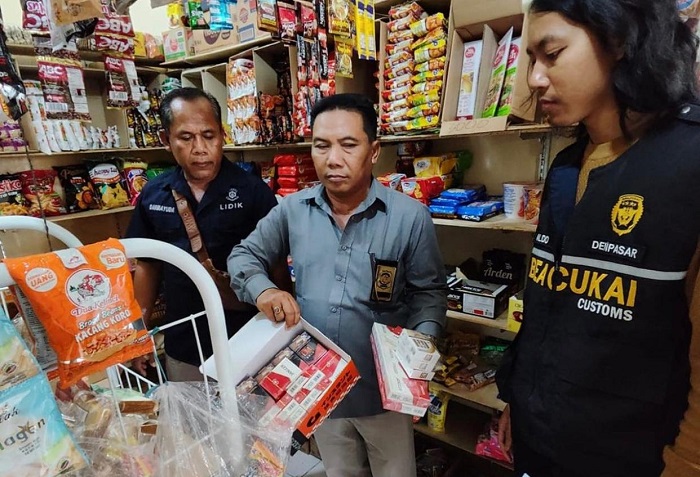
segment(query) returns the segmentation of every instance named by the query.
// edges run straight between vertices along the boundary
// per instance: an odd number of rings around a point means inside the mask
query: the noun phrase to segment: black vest
[[[634,469],[660,469],[662,447],[674,439],[688,400],[690,323],[684,287],[687,270],[700,236],[700,106],[689,104],[669,126],[645,136],[611,164],[592,170],[584,197],[575,205],[576,185],[586,141],[576,143],[557,156],[546,182],[524,300],[524,324],[498,377],[502,397],[512,404],[515,439],[525,439],[535,450],[561,463],[591,475],[635,475]]]

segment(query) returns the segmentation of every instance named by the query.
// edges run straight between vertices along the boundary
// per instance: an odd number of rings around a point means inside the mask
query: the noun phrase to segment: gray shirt
[[[233,287],[240,299],[253,303],[264,290],[274,287],[265,270],[288,255],[292,256],[296,279],[296,296],[303,317],[349,354],[356,364],[362,378],[333,413],[334,418],[371,416],[383,412],[370,341],[373,322],[435,332],[441,331],[446,319],[446,293],[445,272],[433,224],[427,208],[414,199],[385,187],[373,179],[367,197],[356,210],[343,231],[336,225],[323,186],[300,191],[286,198],[259,222],[254,232],[233,249],[227,261]],[[399,262],[391,302],[378,303],[371,300],[373,277],[371,254],[378,259]]]

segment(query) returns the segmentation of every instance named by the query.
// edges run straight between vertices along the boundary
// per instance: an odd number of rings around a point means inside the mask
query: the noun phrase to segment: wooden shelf
[[[34,46],[26,44],[18,44],[8,43],[8,49],[13,56],[29,56],[34,57],[35,53]],[[99,51],[87,50],[78,49],[78,53],[83,61],[102,61],[104,53]],[[140,58],[141,57],[133,59],[137,66],[157,66],[162,63],[162,59]]]
[[[490,384],[474,391],[470,391],[465,385],[458,383],[450,387],[445,386],[437,383],[431,383],[441,390],[451,395],[459,402],[465,405],[481,411],[490,412],[495,411],[501,411],[505,408],[506,403],[498,399],[498,389],[495,383]]]
[[[178,60],[164,62],[159,65],[162,67],[184,67],[190,65],[196,65],[208,63],[214,63],[218,61],[228,61],[229,57],[234,56],[249,49],[266,45],[274,41],[270,34],[267,34],[251,41],[222,48],[191,56]]]
[[[492,319],[463,313],[450,310],[448,310],[446,314],[447,317],[453,319],[465,322],[472,323],[497,329],[507,331],[507,311],[500,315],[496,319]]]
[[[160,74],[167,74],[173,71],[164,68],[147,66],[137,66],[136,69],[138,75],[143,76],[154,76]],[[96,62],[91,62],[87,65],[82,67],[82,70],[85,76],[101,76],[105,74],[105,70],[104,65]],[[25,64],[22,62],[18,62],[19,71],[26,72],[38,73],[38,66],[35,64]]]
[[[380,136],[380,142],[389,144],[394,143],[427,140],[439,140],[461,139],[475,137],[509,135],[522,135],[543,134],[562,131],[562,128],[556,128],[546,124],[525,124],[521,125],[509,125],[505,130],[489,131],[476,131],[472,133],[446,136],[441,136],[437,133],[423,134],[392,135]]]
[[[509,219],[502,214],[481,222],[476,222],[458,219],[454,219],[432,218],[435,225],[455,227],[482,229],[522,232],[535,233],[537,225],[526,223],[520,220]]]
[[[423,422],[414,425],[414,430],[419,433],[449,445],[473,455],[476,455],[476,446],[479,435],[485,432],[486,425],[491,417],[459,405],[449,404],[446,417],[446,427],[444,433],[436,432],[429,428],[427,424]],[[508,463],[491,459],[487,457],[479,456],[481,458],[506,469],[513,470],[512,465]]]
[[[237,152],[265,150],[279,150],[302,149],[308,149],[311,147],[311,143],[307,142],[302,142],[298,143],[288,143],[264,145],[253,144],[245,145],[228,145],[224,146],[224,152]]]
[[[165,151],[165,147],[152,147],[150,148],[122,148],[98,149],[75,151],[67,151],[57,152],[50,154],[44,154],[43,152],[36,150],[31,150],[27,153],[32,157],[41,156],[50,157],[55,156],[78,155],[90,155],[128,153],[153,152],[160,151]],[[7,158],[25,157],[25,152],[21,151],[19,152],[0,152],[0,159]]]
[[[77,220],[99,216],[115,214],[133,211],[134,207],[132,206],[126,206],[118,208],[94,210],[63,215],[51,217],[48,217],[47,220],[54,222],[59,222],[73,220]]]

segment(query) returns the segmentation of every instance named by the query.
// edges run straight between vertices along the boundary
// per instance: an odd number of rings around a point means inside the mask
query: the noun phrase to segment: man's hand
[[[155,362],[154,362],[152,354],[148,354],[133,359],[131,362],[132,369],[136,371],[140,374],[145,377],[147,376],[147,366],[155,367]]]
[[[510,454],[512,443],[511,422],[510,415],[510,408],[507,404],[499,419],[498,432],[498,442],[501,448],[506,455],[510,456]]]
[[[300,309],[294,297],[289,293],[276,288],[270,288],[261,293],[256,300],[256,307],[271,320],[275,322],[285,321],[287,327],[291,327],[297,324],[301,319]]]

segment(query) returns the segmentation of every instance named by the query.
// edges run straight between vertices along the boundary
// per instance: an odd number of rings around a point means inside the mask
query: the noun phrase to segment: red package
[[[278,2],[277,7],[279,22],[280,40],[287,42],[294,42],[297,29],[297,17],[294,5],[282,2]]]
[[[30,202],[29,214],[35,217],[42,217],[42,208],[44,216],[54,216],[65,214],[66,210],[62,202],[61,198],[55,190],[58,179],[57,173],[52,170],[35,170],[21,172],[20,177],[22,184],[22,195]]]
[[[476,455],[483,456],[510,463],[512,460],[509,454],[503,451],[502,447],[498,444],[498,419],[493,419],[489,426],[486,433],[479,436],[475,451]]]
[[[95,28],[95,32],[99,33],[129,37],[134,37],[135,33],[131,19],[129,15],[119,15],[109,12],[108,12],[104,18],[98,18],[98,22]]]
[[[279,166],[311,165],[314,165],[310,155],[281,154],[274,156],[273,161],[274,165]]]
[[[280,188],[287,189],[300,189],[304,188],[307,183],[316,181],[318,177],[314,176],[290,177],[281,177],[277,178],[277,183]]]
[[[439,176],[432,176],[434,177],[420,178],[415,177],[403,179],[401,182],[402,192],[426,204],[429,200],[438,196],[444,189],[444,180]]]
[[[297,188],[281,188],[277,190],[277,194],[283,197],[297,192],[300,190]]]
[[[278,178],[281,177],[300,177],[305,176],[316,175],[315,169],[312,163],[303,163],[298,165],[286,166],[278,166],[277,169]]]

